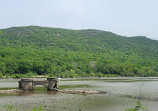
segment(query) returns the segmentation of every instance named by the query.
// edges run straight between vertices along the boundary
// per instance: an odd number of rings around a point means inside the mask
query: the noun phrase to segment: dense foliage
[[[158,41],[149,39],[145,37],[140,36],[136,37],[126,37],[117,35],[113,33],[104,31],[96,30],[70,30],[66,29],[50,28],[34,26],[28,26],[26,27],[14,27],[6,29],[2,29],[2,34],[0,37],[0,77],[5,76],[12,75],[18,77],[25,75],[30,75],[34,74],[66,77],[76,77],[99,76],[158,76]]]

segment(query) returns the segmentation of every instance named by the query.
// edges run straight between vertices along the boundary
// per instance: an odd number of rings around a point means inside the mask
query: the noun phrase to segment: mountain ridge
[[[92,31],[105,32],[109,33],[120,36],[127,37],[142,37],[147,38],[153,40],[155,40],[155,39],[148,38],[147,36],[125,36],[111,32],[112,31],[108,31],[97,29],[78,29],[80,30],[76,29],[72,29],[62,28],[48,27],[40,26],[33,25],[29,25],[31,26],[19,26],[15,27],[17,26],[13,27],[6,28],[0,29],[1,30],[5,30],[15,28],[23,28],[34,27],[43,28],[56,29],[70,30],[75,31]],[[156,40],[156,41],[157,41],[158,40]]]

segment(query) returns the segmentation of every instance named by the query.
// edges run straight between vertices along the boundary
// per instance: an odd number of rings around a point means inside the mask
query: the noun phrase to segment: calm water
[[[63,80],[59,81],[59,86],[67,85],[67,89],[74,89],[83,90],[83,88],[77,86],[85,86],[86,89],[95,90],[107,91],[110,93],[106,94],[95,94],[85,95],[81,94],[61,93],[56,93],[44,91],[27,92],[23,93],[1,94],[0,95],[0,111],[3,111],[1,107],[5,104],[9,104],[13,105],[22,111],[31,111],[32,108],[36,108],[40,106],[44,107],[45,111],[79,111],[80,108],[81,110],[82,111],[123,111],[127,108],[130,108],[135,106],[135,102],[139,99],[134,98],[140,96],[140,89],[142,93],[141,95],[145,98],[149,98],[148,99],[142,100],[143,106],[147,107],[151,111],[158,111],[158,100],[150,100],[150,98],[158,98],[158,78],[133,78],[127,79],[129,78],[123,79],[114,78],[112,79],[94,79],[84,80],[86,79],[78,80]],[[14,79],[10,80],[0,80],[0,88],[3,88],[18,87],[18,80]],[[141,86],[142,86],[142,90],[141,90]],[[73,85],[74,87],[71,86]]]

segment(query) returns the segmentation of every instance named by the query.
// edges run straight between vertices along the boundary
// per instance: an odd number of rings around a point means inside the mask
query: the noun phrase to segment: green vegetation
[[[37,107],[39,108],[35,108],[31,111],[44,111],[43,107]]]
[[[149,111],[147,107],[142,107],[142,103],[139,101],[137,101],[136,104],[135,108],[131,108],[124,110],[127,111]]]
[[[0,90],[6,90],[17,89],[16,87],[12,88],[0,88]]]
[[[10,104],[6,105],[3,106],[6,111],[17,111],[19,110],[14,108],[16,107],[13,105],[8,105]],[[40,107],[36,108],[33,108],[32,111],[46,111],[42,108],[44,107]]]
[[[36,87],[35,86],[34,91],[43,91],[41,92],[45,91],[48,91],[46,87],[42,86],[43,87]]]
[[[140,36],[136,37],[128,37],[120,36],[110,32],[95,30],[73,30],[53,28],[42,27],[34,26],[29,26],[25,27],[16,27],[5,29],[1,29],[2,33],[0,36],[0,78],[10,76],[14,78],[28,77],[32,76],[41,75],[47,75],[57,77],[92,77],[99,76],[97,77],[130,76],[158,76],[158,41],[149,39],[145,37]]]
[[[90,87],[92,86],[86,85],[61,85],[59,86],[61,90],[62,89],[73,88],[83,88],[86,87],[84,88]]]
[[[15,109],[14,105],[5,105],[3,106],[6,111],[17,111],[19,110]]]

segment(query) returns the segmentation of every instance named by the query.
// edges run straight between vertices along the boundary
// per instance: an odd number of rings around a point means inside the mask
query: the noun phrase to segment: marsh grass
[[[6,90],[17,89],[16,87],[12,88],[0,88],[0,90]]]
[[[81,88],[86,87],[84,88],[92,87],[94,86],[86,85],[60,85],[59,88],[62,89],[75,88]]]

